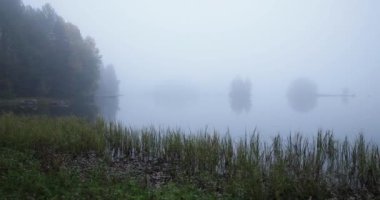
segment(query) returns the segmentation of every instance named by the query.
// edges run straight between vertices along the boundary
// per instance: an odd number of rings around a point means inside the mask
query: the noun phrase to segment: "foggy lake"
[[[224,133],[228,130],[235,136],[243,136],[255,129],[263,135],[268,136],[300,132],[305,135],[317,134],[318,129],[334,131],[337,136],[354,136],[361,132],[370,139],[380,139],[377,135],[380,131],[380,55],[380,27],[378,23],[380,5],[379,1],[348,1],[344,0],[311,2],[295,0],[290,3],[272,0],[264,1],[217,1],[213,0],[177,1],[170,0],[156,1],[130,1],[116,0],[109,3],[105,1],[43,0],[24,0],[25,4],[39,7],[49,2],[66,20],[80,26],[81,33],[93,37],[101,53],[104,65],[113,64],[120,85],[118,113],[113,118],[117,106],[101,109],[104,113],[111,110],[107,118],[114,119],[132,127],[144,127],[149,126],[179,128],[183,130],[195,132],[206,128]]]
[[[0,183],[0,195],[7,199],[55,199],[60,198],[77,199],[379,199],[380,189],[380,0],[289,0],[84,0],[0,0]]]
[[[359,133],[363,133],[370,138],[379,139],[377,134],[380,130],[380,124],[377,120],[380,116],[380,109],[379,98],[369,93],[358,93],[346,102],[342,97],[336,96],[322,98],[315,100],[313,107],[308,110],[298,110],[293,108],[287,97],[287,93],[292,82],[282,85],[278,84],[270,88],[260,88],[258,84],[267,85],[266,81],[252,81],[251,108],[237,113],[231,105],[229,94],[231,82],[220,83],[221,87],[217,89],[213,88],[207,88],[195,84],[191,85],[178,82],[172,82],[164,84],[163,88],[149,87],[136,91],[132,89],[127,91],[120,100],[120,109],[117,115],[117,120],[134,127],[142,128],[151,125],[163,128],[170,127],[179,128],[188,132],[195,132],[206,129],[210,131],[216,130],[223,134],[229,130],[233,136],[241,137],[255,130],[265,136],[273,136],[277,134],[302,133],[306,135],[315,135],[319,129],[324,130],[332,130],[339,137],[356,135]],[[320,88],[331,94],[341,94],[342,90],[339,86],[333,87],[327,84]],[[155,96],[157,92],[161,94],[159,101]],[[166,102],[164,105],[161,101]]]

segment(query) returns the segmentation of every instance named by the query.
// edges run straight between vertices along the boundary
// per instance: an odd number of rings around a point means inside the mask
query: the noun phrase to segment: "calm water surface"
[[[318,129],[329,130],[333,130],[338,137],[350,136],[355,136],[359,133],[363,132],[368,139],[379,141],[380,125],[380,100],[376,95],[364,94],[359,94],[354,98],[350,99],[348,103],[344,103],[341,98],[319,98],[315,107],[307,112],[301,112],[297,111],[291,107],[286,96],[286,87],[284,85],[283,92],[273,92],[253,87],[256,92],[252,93],[250,110],[237,113],[231,108],[228,96],[228,87],[223,91],[215,92],[205,89],[199,89],[180,91],[174,88],[173,93],[166,91],[155,91],[151,89],[136,91],[131,90],[126,92],[124,96],[120,99],[120,108],[117,115],[117,119],[127,125],[138,128],[151,125],[158,127],[172,127],[194,132],[207,128],[211,130],[215,129],[224,134],[229,128],[231,135],[237,137],[244,136],[246,132],[250,132],[255,129],[265,136],[273,136],[277,134],[286,135],[293,133],[300,132],[305,135],[311,135],[316,134]]]

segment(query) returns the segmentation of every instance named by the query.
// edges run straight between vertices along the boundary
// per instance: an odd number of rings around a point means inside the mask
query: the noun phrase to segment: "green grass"
[[[380,153],[377,145],[366,142],[364,136],[359,134],[352,142],[347,138],[343,140],[335,139],[333,133],[319,131],[314,138],[305,138],[298,134],[286,137],[276,136],[270,141],[263,141],[256,132],[241,139],[234,139],[228,134],[206,131],[195,134],[185,134],[179,129],[157,129],[153,127],[138,130],[126,127],[116,123],[107,123],[102,120],[90,123],[78,118],[25,117],[6,114],[0,117],[0,184],[0,196],[8,199],[33,197],[39,199],[153,199],[319,199],[337,198],[346,199],[351,197],[365,199],[380,196]],[[91,163],[89,164],[75,164],[76,159]],[[157,185],[156,174],[161,174]],[[88,155],[94,155],[94,160]]]
[[[95,166],[83,174],[79,169],[74,168],[61,168],[47,172],[41,169],[43,164],[40,159],[36,158],[32,152],[20,151],[7,148],[0,148],[0,199],[174,199],[212,199],[213,197],[190,185],[178,185],[173,183],[169,183],[160,188],[151,189],[142,184],[141,177],[137,176],[125,178],[121,180],[116,177],[109,176],[106,172],[106,163]]]

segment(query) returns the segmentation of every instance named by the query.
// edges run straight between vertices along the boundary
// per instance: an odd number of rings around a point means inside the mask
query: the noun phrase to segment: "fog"
[[[39,7],[48,2],[63,18],[79,27],[83,35],[88,35],[94,38],[103,58],[104,63],[114,65],[120,84],[120,103],[116,119],[129,126],[138,127],[153,125],[177,127],[195,131],[207,127],[225,132],[228,128],[235,136],[242,136],[247,131],[257,130],[263,134],[272,136],[278,133],[285,134],[299,131],[305,134],[314,134],[319,129],[331,129],[341,136],[350,136],[362,132],[370,138],[380,138],[375,135],[380,131],[380,91],[379,87],[380,83],[380,26],[378,22],[380,18],[380,2],[372,0],[355,1],[349,0],[336,0],[306,1],[302,0],[282,1],[268,0],[264,1],[246,0],[194,0],[190,1],[172,0],[151,1],[147,0],[132,1],[126,0],[101,1],[97,0],[24,0],[25,4]]]

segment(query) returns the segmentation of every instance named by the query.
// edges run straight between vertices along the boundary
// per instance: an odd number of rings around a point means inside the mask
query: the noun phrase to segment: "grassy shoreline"
[[[344,140],[336,140],[331,132],[318,132],[314,138],[305,138],[298,134],[286,137],[276,136],[270,141],[264,141],[255,133],[237,141],[232,140],[231,136],[205,132],[191,135],[185,134],[179,130],[147,128],[139,130],[127,128],[119,124],[105,122],[101,120],[91,123],[75,117],[69,118],[25,117],[6,114],[0,116],[0,183],[0,196],[11,199],[29,197],[37,199],[51,198],[64,199],[90,199],[116,198],[139,199],[307,199],[346,199],[350,198],[361,199],[376,199],[380,194],[380,152],[377,145],[366,142],[363,135],[358,135],[354,141]]]

